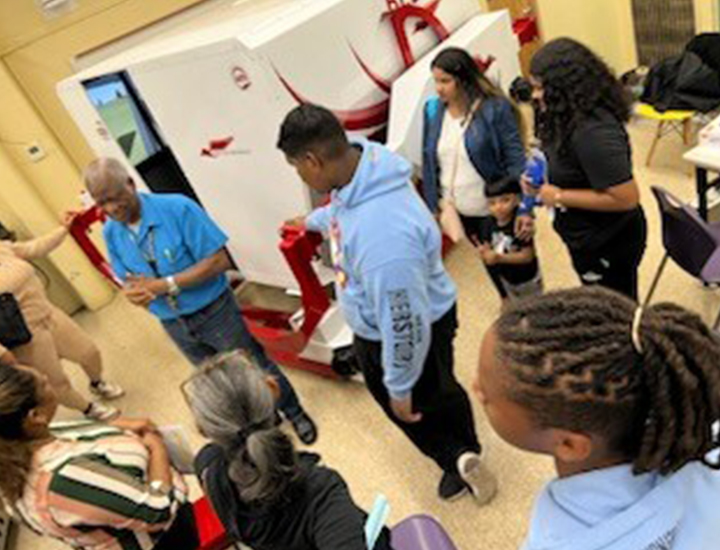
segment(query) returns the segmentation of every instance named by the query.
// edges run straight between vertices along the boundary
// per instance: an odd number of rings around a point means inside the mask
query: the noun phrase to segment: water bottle
[[[534,188],[539,189],[542,184],[544,184],[547,178],[547,160],[545,154],[537,147],[533,147],[530,151],[527,160],[525,173],[529,179],[531,184]]]
[[[547,178],[547,160],[545,155],[538,146],[532,146],[527,156],[525,174],[529,180],[532,187],[538,189],[544,184]],[[538,206],[542,204],[539,196],[535,198],[534,204]]]

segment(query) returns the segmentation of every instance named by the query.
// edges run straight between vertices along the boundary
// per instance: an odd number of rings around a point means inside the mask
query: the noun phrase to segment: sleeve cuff
[[[391,399],[401,401],[399,400],[404,400],[412,396],[412,390],[408,390],[399,392],[390,390],[388,390],[389,396],[390,394]]]

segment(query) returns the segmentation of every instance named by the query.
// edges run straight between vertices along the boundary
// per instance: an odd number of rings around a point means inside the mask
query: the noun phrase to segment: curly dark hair
[[[658,471],[664,474],[676,471],[691,461],[700,461],[714,469],[720,469],[720,464],[711,463],[707,457],[709,452],[720,447],[720,442],[713,427],[720,415],[720,342],[698,316],[674,304],[661,303],[642,310],[638,332],[640,352],[636,348],[631,334],[638,305],[623,295],[598,287],[587,287],[556,292],[510,305],[496,324],[498,342],[497,357],[514,379],[509,386],[509,397],[530,411],[537,425],[599,435],[606,439],[610,452],[631,462],[635,473]]]
[[[588,48],[577,41],[567,38],[561,38],[549,42],[535,54],[531,62],[530,73],[543,86],[546,109],[538,117],[538,136],[543,143],[563,147],[581,121],[602,109],[610,112],[621,122],[629,122],[631,111],[631,100],[627,91],[618,80],[606,63]]]

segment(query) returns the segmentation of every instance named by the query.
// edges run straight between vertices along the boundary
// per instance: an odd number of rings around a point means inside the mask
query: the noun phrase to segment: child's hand
[[[494,265],[498,263],[499,255],[486,243],[480,245],[479,250],[482,261],[487,265]]]
[[[533,217],[529,215],[519,215],[516,219],[514,228],[516,236],[521,240],[527,242],[533,238],[535,231],[535,221]]]

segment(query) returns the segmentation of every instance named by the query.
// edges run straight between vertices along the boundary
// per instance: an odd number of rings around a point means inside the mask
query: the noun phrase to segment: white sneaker
[[[96,385],[90,384],[90,389],[91,393],[103,399],[107,399],[109,400],[116,399],[123,396],[125,392],[119,385],[106,381],[101,381]]]
[[[89,411],[85,414],[86,418],[106,422],[115,419],[120,415],[120,411],[118,409],[96,402],[92,402]]]
[[[483,505],[489,503],[495,496],[498,488],[497,479],[483,463],[479,454],[472,452],[466,452],[459,457],[457,463],[458,472],[462,478],[467,484],[476,500],[479,505]]]

